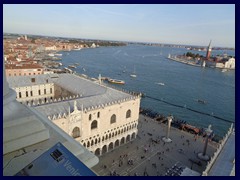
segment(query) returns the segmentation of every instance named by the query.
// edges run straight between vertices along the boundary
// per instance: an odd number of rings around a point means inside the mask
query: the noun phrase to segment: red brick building
[[[36,75],[43,74],[44,72],[44,68],[38,64],[6,64],[5,67],[6,71],[6,75],[7,77],[10,76],[23,76]]]

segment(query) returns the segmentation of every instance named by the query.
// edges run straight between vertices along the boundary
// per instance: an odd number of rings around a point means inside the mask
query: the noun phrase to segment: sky
[[[40,35],[79,38],[108,40],[129,41],[158,43],[179,44],[207,46],[212,39],[212,46],[227,47],[235,47],[235,4],[208,4],[204,5],[194,4],[190,5],[184,4],[173,5],[173,4],[113,4],[100,4],[96,5],[90,4],[65,4],[61,5],[54,4],[38,5],[16,4],[18,5],[8,4],[3,4],[3,32],[8,33],[33,34]]]

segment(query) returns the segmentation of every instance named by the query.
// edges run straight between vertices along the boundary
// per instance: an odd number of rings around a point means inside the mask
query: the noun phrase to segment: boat
[[[134,65],[134,70],[132,74],[129,75],[134,78],[137,77],[135,70],[135,66]]]
[[[67,66],[70,68],[76,68],[76,66],[72,65]]]
[[[48,56],[53,57],[55,56],[53,55],[55,54],[51,53],[49,54],[48,55]]]
[[[155,83],[162,86],[163,86],[166,84],[159,82],[161,83]]]
[[[76,48],[72,49],[75,51],[79,51],[83,48]]]
[[[130,76],[135,78],[136,77],[138,76],[135,74],[131,74]]]
[[[74,65],[79,66],[79,63],[74,63]]]
[[[221,73],[222,72],[227,72],[227,69],[222,69]]]
[[[53,54],[56,56],[62,56],[62,54]]]
[[[205,100],[197,99],[197,102],[202,104],[206,104],[207,102]]]
[[[121,80],[113,79],[108,79],[106,80],[110,83],[117,84],[121,84],[121,85],[125,84],[125,81]]]
[[[66,67],[64,67],[64,70],[70,73],[72,73],[74,72],[70,69]]]

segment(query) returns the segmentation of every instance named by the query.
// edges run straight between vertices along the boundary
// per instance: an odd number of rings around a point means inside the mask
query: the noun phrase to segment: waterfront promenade
[[[182,165],[200,173],[204,170],[206,166],[206,162],[202,161],[197,158],[197,153],[203,151],[204,143],[204,137],[198,137],[194,135],[178,129],[172,127],[170,133],[170,138],[172,139],[172,143],[164,143],[162,139],[166,134],[166,125],[153,120],[146,116],[140,115],[139,123],[138,128],[138,135],[136,139],[105,154],[101,156],[99,163],[92,168],[98,175],[103,176],[115,175],[126,176],[132,176],[136,175],[141,176],[145,175],[152,176],[163,176],[167,171],[171,167],[179,161]],[[207,155],[212,156],[216,149],[216,142],[209,142],[207,150]]]

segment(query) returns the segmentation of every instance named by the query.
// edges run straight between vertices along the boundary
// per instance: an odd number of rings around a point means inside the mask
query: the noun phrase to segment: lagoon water
[[[91,77],[97,78],[99,74],[108,77],[125,81],[125,85],[115,85],[128,90],[142,92],[152,97],[165,100],[166,101],[207,113],[210,113],[225,119],[235,122],[235,71],[222,72],[218,69],[204,68],[196,67],[183,64],[167,59],[168,54],[182,54],[189,51],[183,48],[158,47],[137,45],[131,45],[120,47],[106,47],[83,49],[79,51],[62,52],[62,62],[65,67],[74,63],[80,64],[74,71],[85,74]],[[142,98],[141,103],[141,107],[148,108],[165,115],[171,114],[175,117],[184,120],[193,125],[200,127],[207,127],[210,123],[216,135],[223,136],[230,126],[230,123],[208,116],[190,111],[189,110],[176,107],[157,101],[147,98]],[[207,104],[200,104],[195,100],[200,99],[207,101]],[[129,76],[135,70],[137,76],[135,79]],[[225,53],[222,51],[212,51],[213,55]],[[235,51],[228,51],[227,54],[235,56]],[[207,52],[193,52],[204,55]],[[163,86],[157,83],[165,83]]]

